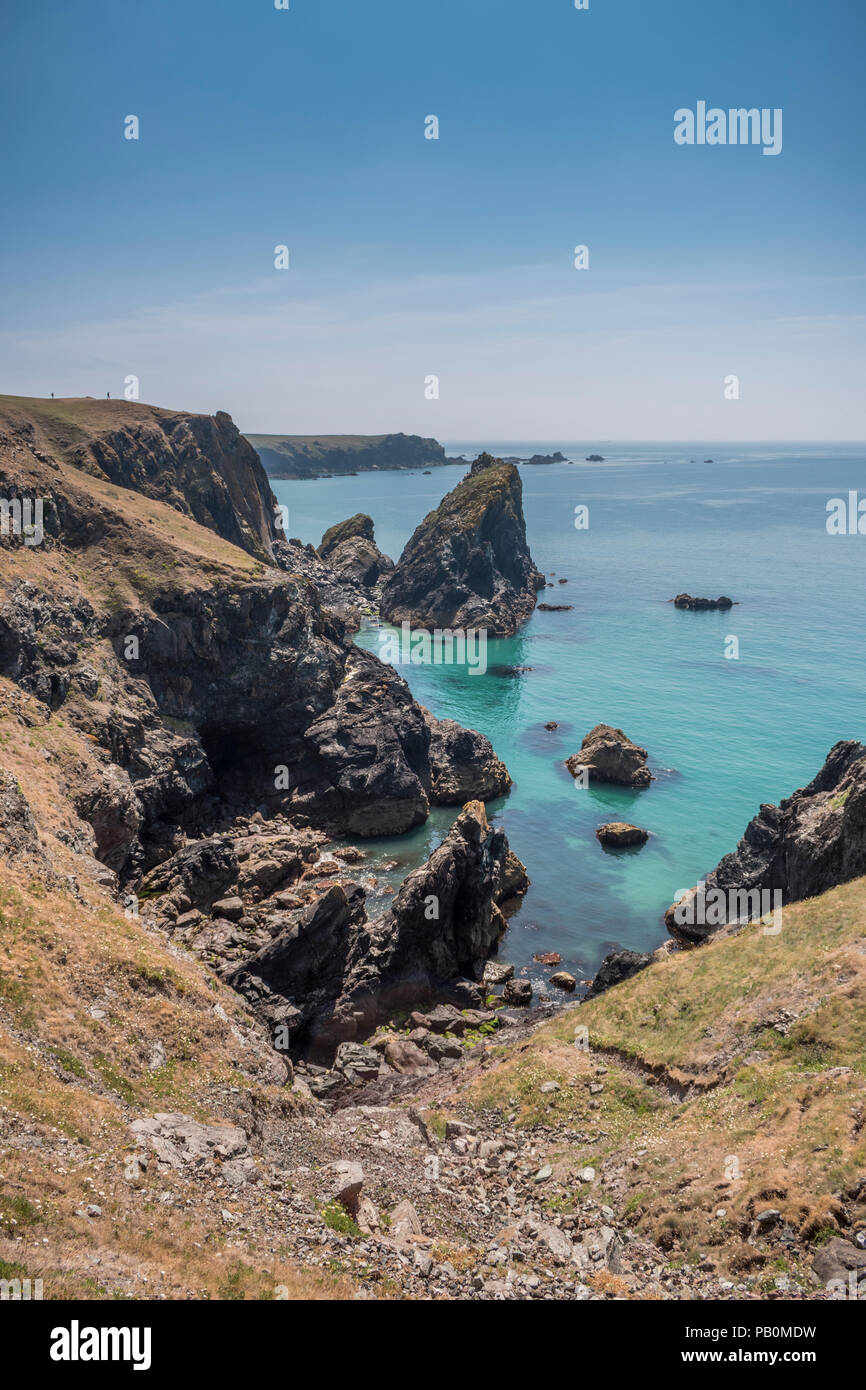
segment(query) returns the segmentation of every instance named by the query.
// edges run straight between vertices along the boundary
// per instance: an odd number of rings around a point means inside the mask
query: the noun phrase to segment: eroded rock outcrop
[[[622,949],[611,952],[603,960],[592,981],[586,997],[593,998],[634,975],[651,964],[654,958],[653,954]]]
[[[372,589],[382,577],[391,573],[395,567],[393,561],[381,552],[375,542],[373,520],[365,514],[357,514],[353,517],[326,530],[318,550],[318,555],[343,577],[349,577],[368,589]]]
[[[664,922],[673,936],[684,943],[699,944],[726,923],[757,919],[785,904],[811,897],[866,873],[866,746],[853,740],[835,744],[814,780],[778,805],[764,804],[749,823],[735,851],[726,855],[704,881],[667,910]]]
[[[520,475],[515,466],[482,454],[473,464],[470,472],[417,527],[381,592],[381,614],[394,624],[406,621],[423,628],[484,628],[490,636],[509,636],[530,616],[543,580],[533,563],[527,546]]]
[[[468,803],[440,847],[404,880],[387,913],[367,922],[362,894],[337,883],[313,905],[295,914],[276,938],[233,973],[229,980],[253,1005],[272,1028],[284,1023],[291,1032],[292,1047],[305,1047],[323,1055],[331,1055],[339,1043],[365,1036],[397,1010],[431,999],[462,977],[480,979],[484,961],[493,951],[506,925],[498,903],[504,899],[508,845],[503,830],[489,825],[481,802]]]
[[[0,769],[0,854],[16,857],[25,854],[38,854],[40,849],[38,830],[30,807],[16,778]]]
[[[586,769],[590,781],[612,783],[637,788],[647,787],[653,778],[646,765],[647,751],[635,744],[619,729],[602,724],[594,727],[583,739],[579,752],[566,760],[566,765],[573,776],[577,777],[580,769]]]
[[[507,792],[511,785],[511,778],[505,765],[496,755],[491,744],[483,734],[465,728],[452,719],[438,719],[422,707],[424,717],[430,732],[431,801],[436,805],[461,806],[470,799],[490,800]]]

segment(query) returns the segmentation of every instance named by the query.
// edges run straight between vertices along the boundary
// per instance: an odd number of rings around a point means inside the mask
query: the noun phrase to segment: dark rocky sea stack
[[[590,781],[618,784],[636,788],[646,787],[654,779],[646,765],[647,751],[635,744],[619,729],[602,724],[594,727],[584,738],[579,752],[566,760],[566,765],[574,777],[582,767],[587,769]]]
[[[366,588],[373,588],[379,579],[393,571],[394,567],[393,561],[379,550],[374,539],[374,524],[369,516],[360,513],[347,520],[330,527],[325,533],[318,549],[318,555],[343,577],[354,579]]]
[[[517,467],[483,453],[472,465],[470,472],[417,527],[381,593],[381,613],[390,622],[408,621],[421,628],[482,628],[491,636],[511,636],[533,610],[542,581],[528,550],[522,504],[522,486]]]
[[[764,901],[772,903],[774,894],[780,893],[782,905],[809,898],[866,873],[866,746],[854,740],[836,743],[814,780],[778,805],[764,804],[748,825],[735,851],[726,855],[706,878],[703,895],[698,886],[666,911],[665,924],[673,936],[684,943],[699,944],[728,921],[740,921],[762,913],[752,911],[760,892],[768,895]],[[716,904],[723,893],[726,907],[702,914],[699,909],[701,895]],[[713,916],[710,923],[700,921],[701,916]]]

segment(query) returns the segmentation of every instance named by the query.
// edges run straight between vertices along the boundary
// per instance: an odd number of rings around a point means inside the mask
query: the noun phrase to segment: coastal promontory
[[[246,437],[257,452],[268,475],[277,479],[312,478],[372,471],[427,469],[448,463],[443,447],[434,439],[399,432],[377,436],[349,435],[294,436],[253,434]]]

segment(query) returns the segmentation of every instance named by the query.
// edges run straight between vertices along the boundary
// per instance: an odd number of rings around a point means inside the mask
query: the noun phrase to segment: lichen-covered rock
[[[511,635],[531,615],[542,580],[529,554],[522,505],[522,486],[517,467],[482,454],[469,473],[418,526],[382,589],[381,612],[388,621],[399,623],[406,621],[429,630],[436,628],[484,629],[491,636]]]

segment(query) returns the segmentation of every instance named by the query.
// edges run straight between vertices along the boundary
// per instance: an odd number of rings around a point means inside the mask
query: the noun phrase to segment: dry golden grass
[[[578,1161],[600,1169],[599,1189],[640,1229],[681,1259],[696,1259],[703,1251],[734,1273],[763,1263],[743,1237],[761,1207],[777,1207],[808,1248],[836,1230],[841,1208],[837,1195],[851,1189],[866,1167],[866,879],[786,909],[782,935],[769,938],[756,926],[691,952],[677,954],[588,1003],[566,1011],[518,1047],[504,1051],[496,1065],[472,1083],[461,1099],[475,1107],[515,1113],[521,1125],[561,1124],[602,1137],[575,1158],[575,1146],[548,1145],[557,1176],[565,1180]],[[589,1028],[590,1052],[573,1046],[577,1023]],[[545,1080],[559,1081],[560,1091],[544,1096],[539,1089]],[[603,1082],[603,1090],[591,1097],[590,1083]]]
[[[49,722],[31,698],[2,680],[0,687],[0,749],[4,766],[25,786],[52,869],[37,858],[3,862],[0,880],[0,1277],[42,1278],[46,1297],[272,1298],[278,1285],[289,1298],[348,1298],[355,1294],[351,1281],[338,1272],[306,1270],[271,1248],[277,1212],[267,1183],[257,1184],[237,1202],[229,1195],[203,1205],[196,1179],[148,1172],[134,1187],[124,1177],[125,1160],[132,1149],[128,1122],[142,1114],[175,1109],[205,1122],[232,1121],[220,1102],[235,1086],[274,1122],[291,1117],[299,1102],[290,1092],[261,1082],[260,1057],[234,1030],[254,1038],[254,1024],[241,1000],[201,966],[129,917],[87,876],[75,854],[53,836],[69,817],[64,792],[72,762],[90,757],[83,737],[55,715]],[[247,1234],[223,1226],[218,1203],[241,1210]],[[101,1218],[79,1217],[76,1212],[94,1201],[103,1209]],[[157,1042],[165,1049],[165,1064],[152,1065]],[[65,886],[67,872],[77,878],[77,896]]]

